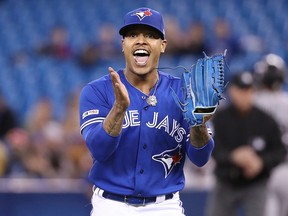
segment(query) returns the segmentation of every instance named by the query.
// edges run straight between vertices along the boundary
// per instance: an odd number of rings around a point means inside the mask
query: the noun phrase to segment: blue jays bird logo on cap
[[[146,25],[151,27],[158,31],[161,35],[161,38],[164,39],[165,37],[164,22],[161,14],[158,12],[152,9],[148,8],[139,8],[134,10],[127,13],[124,18],[124,23],[122,27],[120,28],[119,33],[120,35],[125,36],[125,33],[130,29],[127,27],[130,27],[134,25]]]
[[[148,9],[144,11],[138,11],[131,15],[132,16],[137,16],[138,17],[140,21],[144,19],[144,18],[148,16],[152,16],[152,12]]]
[[[180,164],[182,157],[183,157],[181,151],[181,145],[179,145],[175,148],[170,150],[167,150],[159,154],[155,155],[152,156],[152,159],[158,162],[162,163],[163,167],[164,165],[165,173],[165,178],[169,175],[174,167],[178,164]]]

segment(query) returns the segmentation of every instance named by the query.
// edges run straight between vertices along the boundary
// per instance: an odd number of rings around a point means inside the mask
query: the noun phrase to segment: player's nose
[[[137,39],[137,43],[144,44],[142,43],[147,43],[147,41],[145,35],[142,33],[138,35]]]

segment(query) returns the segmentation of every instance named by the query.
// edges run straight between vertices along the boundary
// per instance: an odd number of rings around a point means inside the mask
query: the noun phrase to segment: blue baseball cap
[[[129,27],[133,26],[134,25],[146,25],[152,27],[156,30],[161,34],[161,38],[164,39],[165,37],[165,28],[163,18],[161,14],[157,11],[153,10],[149,8],[139,8],[137,9],[129,12],[125,15],[124,19],[124,23],[122,27],[120,28],[119,33],[120,35],[124,36]]]

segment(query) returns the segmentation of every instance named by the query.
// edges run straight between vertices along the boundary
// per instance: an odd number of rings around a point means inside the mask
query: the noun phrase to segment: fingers
[[[111,67],[108,68],[112,82],[113,87],[116,98],[116,101],[119,96],[120,87],[122,83],[120,79],[119,74]]]
[[[112,75],[116,74],[118,73],[112,68],[112,67],[108,67],[108,68],[110,75],[114,76]]]
[[[119,85],[120,82],[120,78],[117,72],[111,67],[108,68],[110,75],[113,85],[114,88],[116,86],[114,85]]]
[[[129,96],[127,90],[125,86],[121,81],[119,74],[111,67],[108,68],[112,82],[113,87],[115,96],[115,104],[117,104],[121,106],[119,107],[124,107],[125,109],[129,106],[130,102]]]

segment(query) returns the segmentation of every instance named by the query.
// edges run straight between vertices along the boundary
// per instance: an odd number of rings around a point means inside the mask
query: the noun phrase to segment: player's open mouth
[[[136,64],[139,65],[143,66],[146,65],[147,62],[149,58],[150,54],[147,50],[141,49],[137,49],[139,50],[135,50],[133,54]]]

